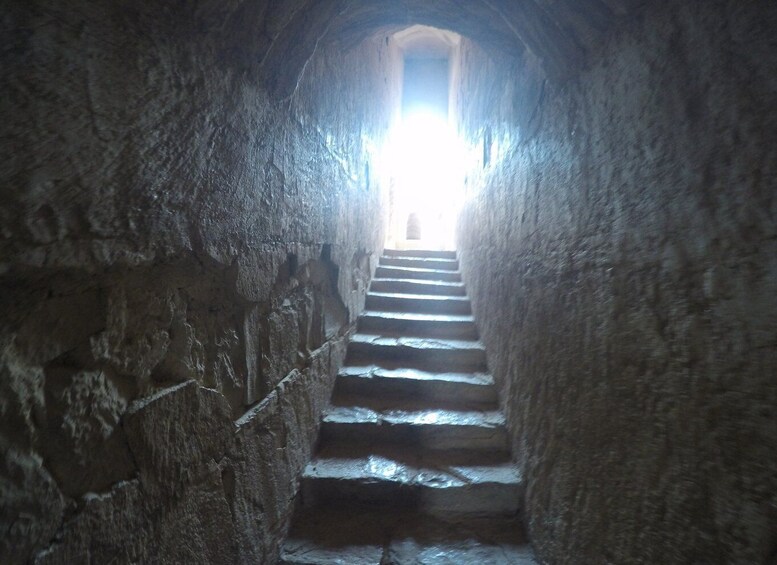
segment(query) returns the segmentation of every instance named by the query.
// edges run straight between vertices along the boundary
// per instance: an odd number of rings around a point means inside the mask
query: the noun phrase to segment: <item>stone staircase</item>
[[[318,451],[303,473],[297,511],[280,562],[287,565],[490,564],[535,564],[519,518],[524,488],[509,453],[506,426],[478,336],[454,252],[387,250],[381,259],[344,365],[337,378],[331,405],[323,417]]]

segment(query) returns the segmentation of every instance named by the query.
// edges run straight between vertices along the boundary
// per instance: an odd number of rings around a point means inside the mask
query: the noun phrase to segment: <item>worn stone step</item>
[[[383,293],[369,291],[366,297],[366,308],[373,310],[404,312],[433,313],[444,314],[471,314],[471,305],[469,299],[465,297],[453,296],[441,296],[414,294]]]
[[[404,257],[434,258],[443,259],[457,259],[455,251],[418,250],[407,250],[385,249],[382,255],[395,257],[399,256]]]
[[[366,333],[379,334],[403,334],[407,336],[460,339],[465,340],[475,340],[479,336],[472,315],[429,314],[406,312],[388,312],[367,310],[359,318],[357,324],[358,331]]]
[[[400,366],[417,368],[427,370],[467,372],[486,370],[486,355],[482,344],[473,340],[465,340],[413,337],[395,337],[361,333],[356,333],[348,345],[347,360],[352,365],[379,363],[389,368],[393,368],[382,361],[394,362]],[[358,361],[369,361],[362,364]]]
[[[374,365],[367,366],[344,366],[339,372],[335,382],[335,396],[350,396],[373,397],[382,399],[413,398],[437,407],[444,405],[489,404],[496,406],[498,400],[493,378],[487,373],[432,372],[409,368],[389,369]]]
[[[375,275],[376,278],[390,278],[409,279],[430,280],[452,282],[461,282],[461,274],[457,271],[450,271],[435,269],[386,266],[378,265]]]
[[[387,250],[379,265],[366,300],[367,307],[348,346],[345,365],[338,373],[330,405],[323,415],[317,454],[302,474],[298,512],[279,561],[288,565],[363,564],[512,563],[522,565],[535,564],[518,518],[523,497],[523,483],[510,458],[507,424],[498,404],[497,390],[487,370],[485,350],[477,340],[477,331],[454,253]]]
[[[282,549],[280,561],[281,565],[384,565],[388,563],[399,565],[474,565],[538,565],[520,520],[516,516],[494,517],[433,517],[406,510],[392,511],[383,508],[377,513],[374,509],[354,507],[303,508],[296,514],[291,531]]]
[[[408,257],[396,256],[398,257],[386,256],[382,256],[379,262],[381,265],[388,266],[433,269],[447,271],[459,271],[459,263],[457,259],[444,259],[430,258]]]
[[[369,399],[364,399],[363,405],[329,406],[322,419],[321,436],[322,444],[380,443],[413,447],[422,447],[429,450],[465,449],[476,450],[505,450],[507,446],[507,435],[504,415],[497,409],[485,410],[470,409],[464,410],[392,406],[381,407],[369,406]]]
[[[411,508],[419,513],[433,515],[516,515],[520,509],[523,490],[522,480],[508,456],[489,457],[476,452],[462,451],[435,451],[400,449],[366,452],[356,448],[349,447],[323,448],[304,470],[301,479],[302,505],[307,506],[349,503],[378,505],[382,508]]]
[[[370,288],[371,291],[385,293],[401,293],[423,295],[423,294],[434,295],[466,296],[466,290],[463,283],[454,283],[442,281],[431,281],[408,279],[373,279]]]

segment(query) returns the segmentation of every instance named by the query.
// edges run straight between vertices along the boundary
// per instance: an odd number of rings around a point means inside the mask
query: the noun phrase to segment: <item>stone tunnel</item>
[[[768,0],[396,0],[194,0],[129,2],[9,0],[2,14],[2,185],[0,203],[0,563],[277,563],[292,520],[300,474],[314,452],[319,426],[392,225],[393,180],[382,153],[401,114],[407,30],[422,29],[457,37],[450,48],[449,113],[465,150],[462,202],[454,230],[458,259],[504,414],[515,464],[525,480],[523,521],[538,562],[553,564],[777,564],[777,4]]]

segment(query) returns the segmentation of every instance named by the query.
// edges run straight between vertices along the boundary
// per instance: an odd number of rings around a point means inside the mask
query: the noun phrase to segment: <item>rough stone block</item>
[[[35,559],[36,565],[67,565],[84,562],[90,559],[95,563],[105,563],[109,562],[130,563],[147,562],[150,540],[148,505],[154,503],[141,488],[138,480],[117,483],[109,492],[102,494],[89,494],[83,498],[83,509],[63,524],[61,537],[53,545],[38,554]]]
[[[238,269],[236,287],[238,293],[247,300],[259,303],[268,301],[274,288],[278,281],[281,267],[286,259],[286,254],[284,250],[274,249],[262,249],[254,251],[250,251],[240,255],[237,260]]]
[[[23,321],[16,340],[18,348],[27,359],[42,362],[50,360],[83,343],[87,343],[89,338],[102,330],[106,323],[104,306],[97,290],[93,290],[69,296],[55,297],[43,301],[31,310]]]
[[[118,481],[129,479],[136,469],[120,422],[128,402],[111,379],[102,371],[75,371],[62,367],[47,369],[45,382],[46,398],[46,425],[41,432],[41,449],[46,458],[48,466],[64,493],[75,498],[89,491],[99,492],[105,490]]]
[[[201,387],[197,383],[190,381],[165,390],[149,398],[138,401],[131,405],[124,418],[124,426],[129,444],[140,471],[144,487],[166,491],[175,490],[181,485],[189,482],[203,472],[204,466],[211,460],[221,460],[233,440],[234,426],[230,416],[230,408],[223,396],[215,391]]]
[[[0,550],[0,563],[24,563],[31,551],[48,543],[53,537],[61,523],[65,506],[65,502],[55,482],[43,466],[43,462],[40,458],[9,449],[7,445],[0,445],[3,455],[0,470]]]
[[[290,300],[286,300],[280,310],[271,313],[268,318],[267,333],[269,343],[266,351],[263,355],[262,368],[263,374],[267,379],[270,389],[276,385],[296,366],[300,340],[299,311],[294,308]]]
[[[117,373],[134,376],[142,386],[156,367],[164,358],[170,343],[170,330],[176,309],[180,308],[180,298],[175,290],[167,289],[130,287],[125,283],[111,289],[108,300],[108,316],[105,330],[91,339],[92,356],[99,362],[108,363]]]
[[[214,464],[210,464],[208,473],[199,483],[187,489],[180,500],[176,500],[172,507],[165,509],[164,517],[155,529],[153,543],[149,550],[149,562],[165,563],[208,564],[221,563],[228,564],[239,563],[237,548],[237,539],[229,506],[225,497],[225,492],[220,469]]]

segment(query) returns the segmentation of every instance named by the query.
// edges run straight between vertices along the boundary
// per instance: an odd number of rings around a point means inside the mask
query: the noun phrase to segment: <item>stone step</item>
[[[374,365],[367,366],[344,366],[340,371],[335,382],[335,397],[346,396],[374,397],[382,399],[411,398],[427,403],[431,406],[452,405],[485,404],[496,406],[498,400],[496,388],[492,376],[486,373],[431,372],[408,368],[388,369]]]
[[[449,271],[458,271],[459,267],[458,260],[454,259],[421,258],[415,257],[403,257],[381,256],[379,264],[383,266],[387,266],[430,269]]]
[[[461,274],[457,271],[450,271],[434,269],[385,266],[378,265],[375,275],[376,278],[394,278],[407,279],[430,280],[452,282],[461,282]]]
[[[382,255],[395,257],[399,256],[404,257],[431,258],[448,259],[456,259],[457,257],[455,251],[416,250],[407,250],[385,249]]]
[[[418,313],[373,311],[367,310],[359,318],[357,324],[357,331],[374,334],[403,334],[407,336],[460,339],[465,340],[476,340],[479,336],[474,322],[474,318],[470,315],[431,314]]]
[[[379,363],[385,367],[392,368],[396,366],[411,367],[426,370],[465,372],[486,370],[486,361],[485,350],[479,342],[472,340],[463,340],[383,336],[374,334],[358,333],[352,337],[347,350],[347,363],[354,365]]]
[[[382,507],[378,513],[374,509],[355,507],[347,508],[338,507],[302,509],[297,515],[281,553],[280,565],[384,565],[389,563],[401,565],[418,564],[481,565],[537,565],[520,519],[516,517],[471,517],[437,518],[409,511],[391,511]]]
[[[435,295],[466,296],[466,290],[463,283],[454,283],[442,281],[432,281],[408,279],[373,279],[370,290],[374,292],[389,293],[424,294]]]
[[[338,373],[331,402],[322,419],[317,454],[302,473],[296,517],[279,562],[288,565],[474,563],[536,565],[519,519],[524,492],[522,480],[510,458],[506,419],[499,409],[496,386],[487,371],[485,350],[477,340],[477,332],[454,252],[385,250],[366,299],[367,310],[358,318],[357,331],[349,343],[344,367]]]
[[[504,416],[495,406],[489,410],[479,410],[472,408],[466,410],[423,408],[417,405],[395,406],[370,406],[370,399],[365,398],[356,405],[330,406],[322,417],[321,436],[322,445],[350,444],[355,443],[401,445],[408,448],[417,447],[432,451],[456,449],[503,451],[507,449],[507,434]]]
[[[517,514],[520,509],[523,492],[523,484],[516,468],[505,454],[489,457],[477,452],[459,451],[432,451],[400,449],[373,450],[366,453],[358,447],[323,448],[304,470],[301,479],[302,504],[307,507],[342,504],[377,505],[383,508],[407,508],[423,514],[452,516],[474,515],[507,516]]]
[[[373,310],[403,312],[434,313],[443,314],[470,314],[472,309],[468,297],[450,296],[441,296],[417,294],[382,293],[369,291],[366,297],[366,308]]]

